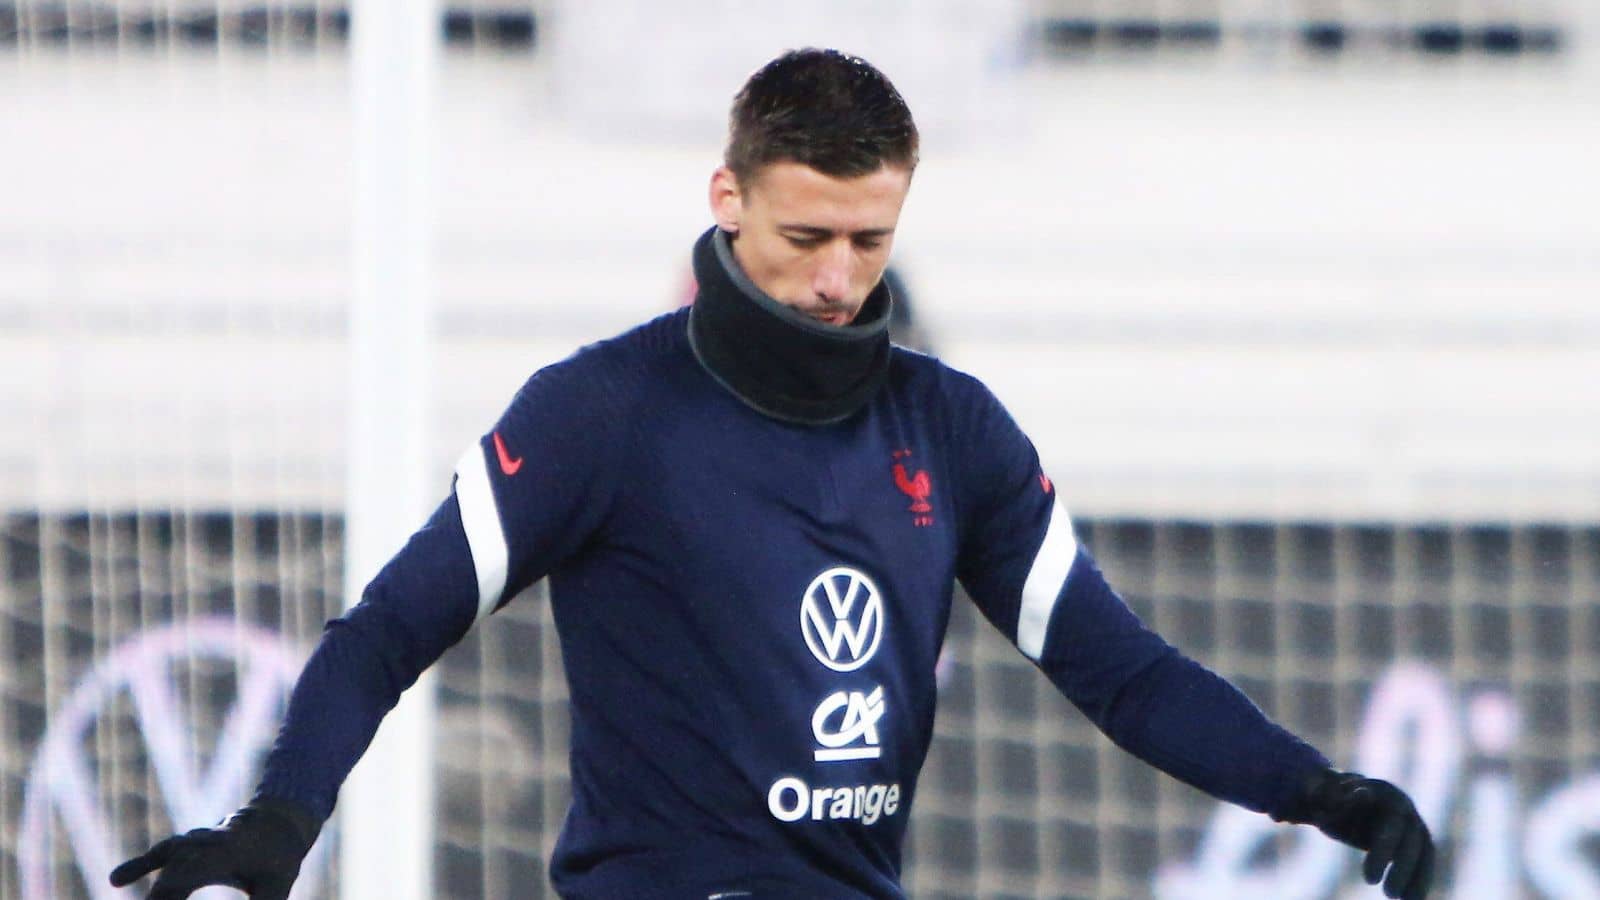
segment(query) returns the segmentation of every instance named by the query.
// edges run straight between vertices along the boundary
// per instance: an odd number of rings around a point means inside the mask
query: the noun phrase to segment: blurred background
[[[417,479],[428,508],[448,491],[450,467],[536,367],[679,304],[730,97],[749,72],[787,47],[830,44],[868,56],[899,84],[924,127],[924,154],[895,248],[920,343],[989,383],[1029,432],[1081,531],[1140,616],[1345,766],[1396,779],[1414,792],[1441,842],[1443,897],[1600,899],[1600,41],[1600,6],[1585,0],[815,0],[807,3],[619,0],[440,1],[416,57],[354,39],[362,12],[335,0],[0,0],[0,898],[118,898],[103,873],[154,836],[211,823],[247,798],[291,680],[326,620],[346,605],[351,471],[369,459],[352,428],[367,408],[351,363],[365,327],[352,297],[422,294],[420,337],[397,363],[421,389],[399,401],[418,421]],[[913,897],[1375,898],[1360,882],[1354,852],[1216,803],[1118,752],[962,603],[949,640],[936,739],[914,811],[904,882]],[[440,664],[430,725],[432,896],[538,898],[567,799],[565,686],[541,585],[482,625]],[[408,267],[372,275],[373,196],[390,186],[414,201],[397,227]],[[307,866],[296,898],[342,896],[335,827]],[[398,123],[362,112],[392,82],[424,85]]]

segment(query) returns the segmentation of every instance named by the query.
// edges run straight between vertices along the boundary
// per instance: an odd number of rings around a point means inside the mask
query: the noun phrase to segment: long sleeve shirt
[[[550,866],[554,886],[566,897],[691,897],[753,890],[757,896],[900,897],[901,845],[934,721],[936,663],[958,578],[984,615],[1117,745],[1195,787],[1258,812],[1281,812],[1308,771],[1328,764],[1316,750],[1268,720],[1244,695],[1145,627],[1108,586],[1027,437],[983,384],[928,357],[894,347],[884,385],[858,413],[832,425],[795,425],[762,415],[730,393],[696,361],[682,310],[590,347],[531,376],[500,418],[460,460],[449,497],[368,587],[359,605],[329,626],[295,690],[260,790],[329,815],[340,784],[401,692],[475,623],[536,580],[547,576],[570,689],[572,806]]]

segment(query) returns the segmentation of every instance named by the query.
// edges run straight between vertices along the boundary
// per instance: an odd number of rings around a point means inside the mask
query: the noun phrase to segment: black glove
[[[1433,878],[1435,850],[1428,828],[1408,795],[1391,783],[1354,774],[1329,770],[1319,771],[1307,779],[1295,805],[1284,820],[1313,825],[1332,838],[1366,852],[1362,875],[1368,884],[1376,885],[1382,879],[1384,894],[1391,899],[1424,900]]]
[[[320,820],[296,804],[258,796],[214,828],[200,828],[164,839],[144,853],[117,866],[109,875],[113,887],[123,887],[160,868],[160,872],[146,900],[182,900],[196,890],[209,885],[221,885],[245,891],[252,900],[286,900],[304,859],[320,831]]]

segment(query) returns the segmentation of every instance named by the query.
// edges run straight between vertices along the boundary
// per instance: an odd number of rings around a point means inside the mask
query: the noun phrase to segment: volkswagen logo
[[[840,672],[855,671],[872,658],[881,640],[883,628],[883,607],[879,589],[866,574],[848,567],[834,567],[823,572],[814,579],[805,592],[801,606],[801,630],[807,645],[817,660],[830,669]]]
[[[21,900],[39,900],[80,895],[70,876],[58,870],[67,856],[74,857],[87,896],[102,900],[135,896],[134,889],[114,890],[104,880],[111,866],[145,845],[141,836],[117,833],[127,821],[110,816],[120,803],[101,793],[109,779],[98,767],[117,764],[94,757],[96,721],[119,699],[129,700],[159,793],[149,800],[162,806],[173,831],[217,823],[249,794],[260,758],[276,733],[281,708],[301,668],[297,653],[274,634],[224,618],[205,618],[151,630],[119,646],[86,675],[54,715],[29,772],[16,850]],[[213,747],[196,747],[197,724],[174,682],[183,667],[205,660],[233,663],[238,684]],[[291,898],[304,898],[318,894],[328,840],[312,849]],[[239,896],[225,887],[198,891],[196,898]]]

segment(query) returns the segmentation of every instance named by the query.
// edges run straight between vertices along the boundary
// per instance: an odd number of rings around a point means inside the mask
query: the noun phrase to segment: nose
[[[812,288],[818,296],[835,302],[848,299],[854,262],[852,250],[848,241],[834,241],[822,251],[814,274]]]

